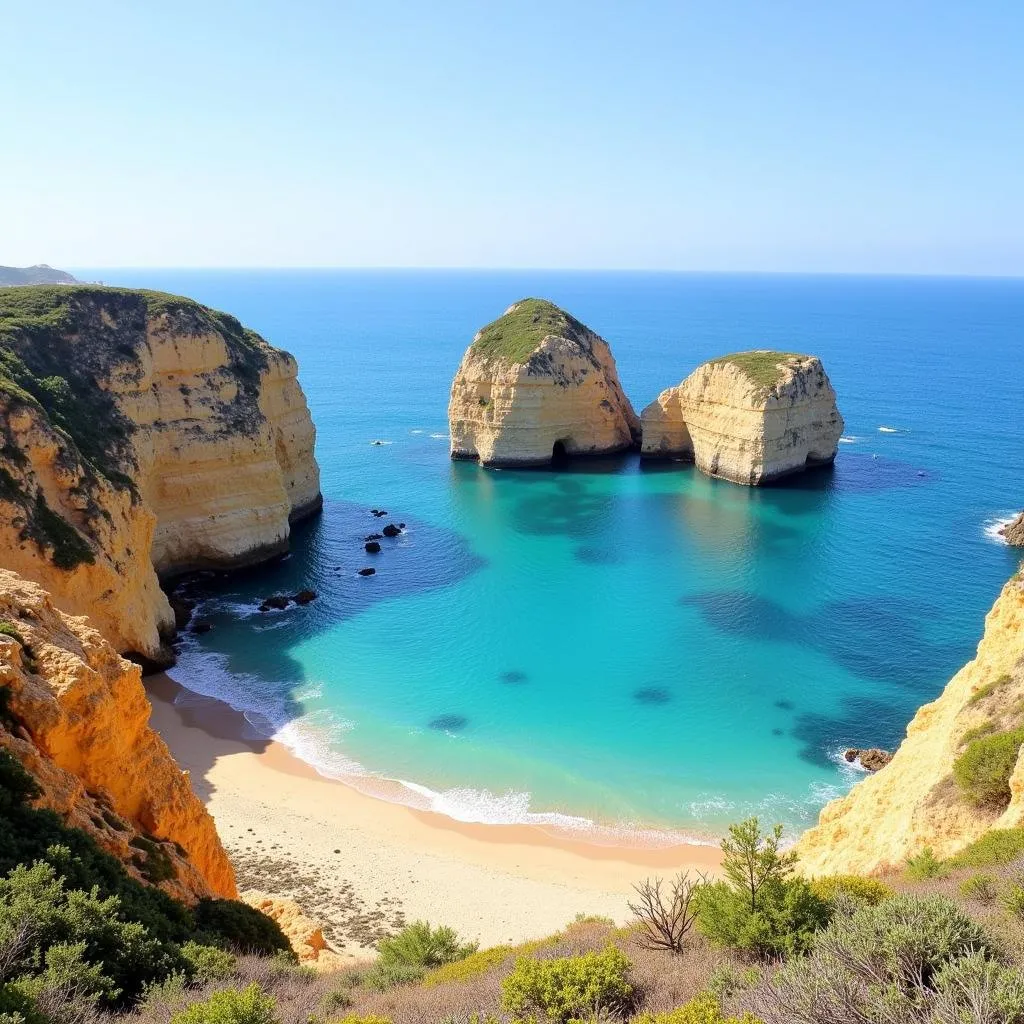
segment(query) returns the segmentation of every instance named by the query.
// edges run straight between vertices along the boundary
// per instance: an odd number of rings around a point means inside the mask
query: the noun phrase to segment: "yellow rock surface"
[[[11,692],[10,708],[24,726],[12,733],[0,726],[0,745],[12,751],[44,789],[41,804],[59,812],[69,824],[91,834],[100,845],[126,863],[130,871],[140,878],[139,863],[148,856],[130,843],[139,837],[156,839],[174,867],[176,878],[160,883],[170,894],[189,901],[202,896],[235,897],[234,875],[211,818],[160,737],[148,726],[150,707],[141,683],[139,668],[123,658],[85,619],[61,613],[40,587],[7,570],[0,570],[0,620],[14,628],[21,640],[0,634],[0,684]]]
[[[323,927],[321,923],[305,915],[299,906],[292,900],[275,896],[256,890],[248,890],[240,894],[240,899],[277,922],[300,961],[324,970],[331,970],[343,965],[344,959],[328,946],[323,934]]]
[[[1011,801],[1002,812],[987,813],[964,801],[952,776],[953,763],[964,747],[964,735],[973,728],[992,725],[999,730],[1019,725],[1019,708],[1024,695],[1024,581],[1019,573],[1007,583],[987,617],[976,657],[951,679],[938,699],[921,707],[909,725],[906,737],[890,764],[858,783],[847,796],[830,803],[822,810],[818,825],[804,833],[796,848],[801,869],[809,874],[866,873],[900,864],[929,845],[939,858],[951,856],[993,828],[1024,827],[1024,751],[1020,754],[1010,783]]]
[[[543,465],[551,462],[555,444],[560,442],[567,455],[612,453],[633,447],[640,426],[635,413],[619,382],[615,361],[605,340],[549,303],[542,304],[568,320],[563,333],[540,336],[531,352],[514,361],[479,351],[479,333],[467,350],[452,384],[449,412],[452,458],[474,458],[489,466]],[[520,302],[508,308],[505,318],[521,308]]]
[[[833,461],[844,424],[837,408],[835,394],[820,361],[816,357],[779,354],[777,380],[768,387],[751,378],[739,363],[727,357],[702,364],[679,385],[663,391],[641,414],[643,456],[692,460],[702,472],[745,485],[758,485],[814,465]]]
[[[39,582],[63,611],[87,615],[120,652],[136,652],[154,660],[167,656],[161,642],[173,632],[173,615],[156,575],[251,564],[287,550],[291,522],[320,508],[319,473],[313,452],[315,433],[298,379],[296,361],[228,318],[186,300],[113,289],[71,288],[58,295],[72,308],[65,316],[59,357],[85,365],[80,349],[95,354],[88,385],[109,393],[130,430],[118,470],[133,483],[137,494],[92,469],[38,405],[0,387],[0,448],[17,454],[9,458],[0,449],[0,466],[23,497],[19,505],[0,488],[0,541],[5,566]],[[91,547],[92,561],[61,568],[52,547],[32,536],[25,523],[37,494]]]

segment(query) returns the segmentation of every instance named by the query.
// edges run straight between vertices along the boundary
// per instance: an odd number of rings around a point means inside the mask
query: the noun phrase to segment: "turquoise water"
[[[521,272],[220,272],[107,270],[87,276],[180,292],[229,311],[296,355],[318,432],[325,515],[296,532],[293,557],[275,567],[231,580],[213,592],[203,612],[215,631],[187,641],[176,676],[192,688],[226,698],[329,772],[360,770],[406,781],[432,806],[463,819],[502,821],[577,819],[706,835],[752,810],[796,830],[857,777],[836,755],[845,745],[895,745],[911,715],[973,654],[986,611],[1017,560],[985,530],[1024,503],[1024,281],[996,280]],[[582,463],[564,472],[495,472],[447,459],[446,406],[451,377],[475,329],[530,293],[552,298],[608,338],[636,410],[709,356],[766,345],[821,354],[838,394],[847,429],[835,468],[760,491],[709,480],[688,467],[643,468],[634,457]],[[252,607],[262,595],[312,585],[321,597],[308,608],[261,616]],[[381,525],[367,511],[384,507],[408,532],[375,558],[362,552],[362,537]],[[355,575],[367,563],[379,570],[368,580]]]

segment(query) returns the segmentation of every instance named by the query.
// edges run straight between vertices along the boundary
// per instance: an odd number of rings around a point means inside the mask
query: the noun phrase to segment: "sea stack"
[[[580,322],[548,300],[528,298],[512,305],[501,317],[478,332],[464,356],[452,385],[449,413],[452,459],[478,459],[482,465],[511,467],[548,465],[564,456],[608,454],[633,448],[639,441],[639,421],[621,386],[608,343]]]
[[[724,356],[701,365],[678,386],[666,389],[642,412],[642,454],[646,457],[692,461],[706,474],[750,486],[761,485],[813,466],[832,463],[844,425],[836,404],[836,395],[818,357],[766,350],[757,350]]]

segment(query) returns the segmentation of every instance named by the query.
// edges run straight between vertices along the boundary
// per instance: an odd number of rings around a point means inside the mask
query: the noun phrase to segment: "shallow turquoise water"
[[[181,292],[229,311],[296,355],[318,431],[326,513],[296,533],[293,557],[274,568],[234,579],[216,592],[203,613],[217,628],[187,642],[177,674],[188,686],[229,699],[327,770],[361,769],[414,783],[432,806],[466,819],[514,821],[549,814],[707,834],[752,810],[797,829],[856,777],[835,759],[842,746],[896,744],[909,718],[973,652],[989,606],[1017,560],[984,529],[1023,503],[1024,281],[498,272],[222,272],[106,270],[88,276]],[[779,487],[751,490],[707,479],[690,468],[644,468],[632,457],[576,465],[566,472],[493,472],[447,459],[446,408],[450,378],[475,329],[528,293],[560,302],[609,340],[636,410],[708,356],[765,345],[820,354],[838,392],[847,430],[836,468]],[[305,609],[260,616],[252,603],[270,592],[301,585],[316,587],[321,598]],[[380,526],[370,507],[384,507],[409,530],[374,560],[362,552],[362,537]],[[365,580],[354,571],[372,562],[379,573]]]

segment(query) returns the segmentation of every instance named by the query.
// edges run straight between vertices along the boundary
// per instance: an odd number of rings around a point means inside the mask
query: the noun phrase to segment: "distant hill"
[[[0,286],[34,285],[41,284],[72,284],[79,283],[75,277],[63,271],[55,269],[45,264],[40,264],[24,268],[0,266]]]

